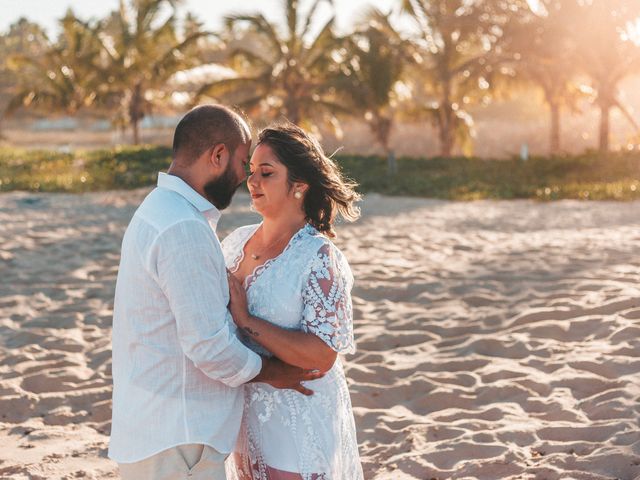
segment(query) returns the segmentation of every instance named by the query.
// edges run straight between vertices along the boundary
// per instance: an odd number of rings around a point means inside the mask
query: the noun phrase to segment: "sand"
[[[354,298],[358,352],[345,358],[359,436],[360,448],[366,479],[611,479],[632,480],[640,475],[640,225],[640,203],[493,201],[462,203],[368,195],[363,204],[363,218],[354,225],[340,224],[338,244],[350,260],[356,279]],[[128,220],[147,190],[80,195],[10,193],[0,195],[0,479],[118,479],[116,465],[106,458],[110,416],[110,324],[120,241]],[[255,220],[246,195],[239,195],[221,222],[220,233]]]

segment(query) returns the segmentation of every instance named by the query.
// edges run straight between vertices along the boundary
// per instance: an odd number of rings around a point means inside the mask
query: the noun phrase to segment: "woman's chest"
[[[250,258],[244,257],[241,262],[237,265],[237,269],[233,270],[233,274],[240,282],[244,284],[245,280],[247,280],[252,274],[263,262],[256,260]]]
[[[283,328],[300,329],[303,310],[302,291],[300,273],[287,268],[286,261],[268,266],[262,270],[260,266],[247,280],[247,297],[249,310],[252,315],[259,317]]]

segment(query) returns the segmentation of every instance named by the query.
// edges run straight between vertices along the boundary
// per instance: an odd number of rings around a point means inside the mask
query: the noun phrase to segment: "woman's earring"
[[[301,199],[302,197],[302,193],[299,191],[297,191],[294,193],[294,197],[297,199]]]

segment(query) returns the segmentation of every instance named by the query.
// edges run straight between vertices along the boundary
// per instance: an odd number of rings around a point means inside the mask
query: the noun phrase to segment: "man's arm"
[[[305,395],[312,395],[313,391],[302,385],[300,382],[314,380],[323,377],[326,372],[322,372],[318,370],[307,370],[293,366],[282,361],[275,357],[269,358],[263,357],[262,369],[258,375],[252,379],[249,383],[259,382],[263,383],[267,383],[278,389],[293,389]]]
[[[278,388],[292,388],[307,394],[306,389],[300,385],[301,381],[318,378],[318,375],[283,363],[273,359],[263,359],[241,343],[231,329],[227,319],[227,301],[224,293],[227,284],[226,271],[216,257],[215,241],[208,226],[194,219],[183,221],[162,232],[153,247],[152,254],[156,259],[157,279],[168,300],[176,321],[178,340],[186,356],[209,377],[233,387],[237,387],[252,380],[269,383]]]

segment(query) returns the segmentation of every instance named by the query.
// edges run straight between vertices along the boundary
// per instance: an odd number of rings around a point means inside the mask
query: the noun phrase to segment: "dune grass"
[[[640,153],[630,152],[603,156],[596,153],[551,158],[534,157],[524,162],[518,159],[502,160],[458,158],[447,159],[439,158],[420,159],[402,158],[398,159],[398,173],[393,176],[388,174],[385,159],[380,157],[340,156],[335,158],[346,176],[358,182],[362,192],[461,200],[492,199],[528,199],[551,200],[570,198],[588,200],[629,200],[640,199]],[[63,192],[83,192],[144,187],[155,184],[158,171],[166,170],[171,160],[171,150],[165,147],[128,147],[102,150],[63,152],[36,150],[0,149],[0,191]]]
[[[171,150],[165,147],[129,147],[107,150],[78,151],[68,153],[56,151],[8,149],[0,149],[0,191],[21,190],[35,192],[70,192],[74,193],[118,189],[128,189],[151,185],[156,181],[158,171],[166,169],[171,162]]]
[[[362,191],[390,194],[461,200],[492,199],[529,199],[552,200],[559,199],[626,200],[640,199],[640,153],[611,154],[604,157],[596,153],[587,153],[583,155],[550,158],[546,157],[533,157],[526,161],[518,159],[500,160],[469,158],[445,159],[441,158],[419,159],[401,158],[398,162],[398,174],[394,176],[387,175],[385,159],[379,158],[345,157],[338,159],[345,172],[360,183]]]

